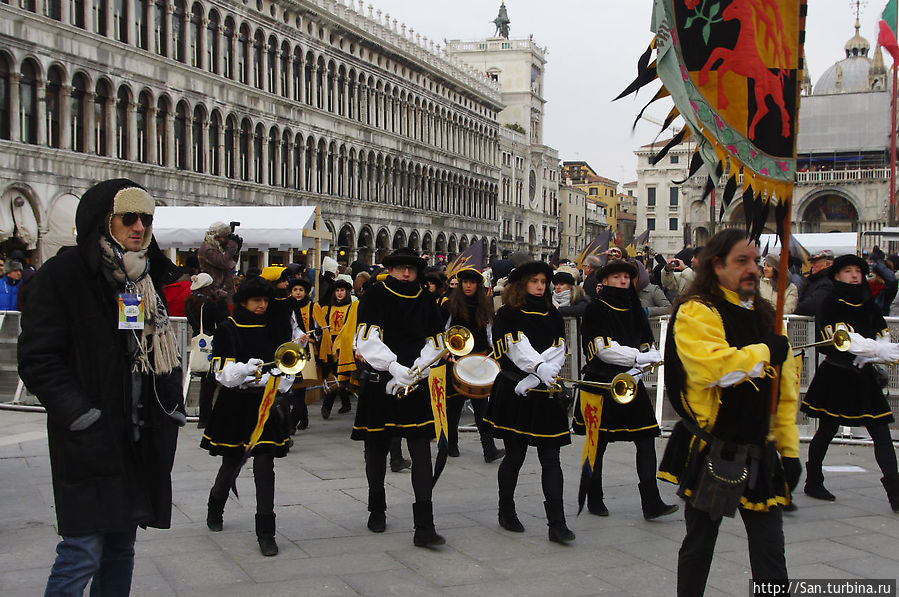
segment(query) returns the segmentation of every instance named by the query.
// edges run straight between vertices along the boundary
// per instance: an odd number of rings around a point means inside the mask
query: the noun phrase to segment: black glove
[[[784,472],[784,477],[792,494],[798,484],[802,471],[802,466],[798,458],[782,457],[782,464]]]
[[[789,342],[786,336],[770,333],[762,342],[769,348],[770,356],[770,364],[776,366],[781,364],[786,360],[789,349]]]

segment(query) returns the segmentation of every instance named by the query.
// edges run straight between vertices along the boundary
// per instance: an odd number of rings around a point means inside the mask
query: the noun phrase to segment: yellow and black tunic
[[[842,425],[855,426],[892,423],[894,419],[891,409],[877,380],[874,365],[870,363],[858,368],[854,363],[856,356],[849,352],[841,352],[831,346],[820,349],[826,358],[818,365],[815,375],[801,404],[801,410],[813,418],[830,418]],[[852,285],[834,280],[834,292],[822,302],[815,320],[816,332],[821,340],[830,339],[838,328],[883,342],[891,342],[891,337],[882,314],[870,298],[865,283]]]
[[[634,289],[604,286],[594,301],[588,306],[583,318],[582,335],[584,352],[588,357],[584,378],[590,381],[609,382],[618,374],[631,370],[634,366],[637,353],[648,350],[654,345],[654,338],[646,316]],[[625,405],[614,401],[607,390],[581,389],[603,396],[599,415],[598,442],[632,441],[645,435],[658,436],[660,432],[653,405],[642,381],[639,381],[635,398]],[[576,434],[583,435],[586,431],[579,402],[575,409],[573,429]]]
[[[530,392],[523,397],[515,393],[516,385],[530,375],[536,377],[536,367],[543,362],[560,358],[564,361],[565,348],[563,319],[555,308],[547,307],[543,299],[534,300],[528,295],[528,304],[520,310],[503,305],[497,313],[493,325],[494,353],[500,365],[501,371],[494,383],[484,420],[491,428],[495,438],[515,437],[535,446],[559,446],[571,444],[567,409],[560,397],[542,392]]]
[[[345,325],[351,304],[351,299],[348,294],[345,299],[339,304],[334,304],[320,307],[321,313],[321,324],[324,329],[322,339],[321,345],[319,349],[319,359],[323,362],[330,363],[334,370],[338,361],[337,351],[340,345],[335,340]]]
[[[240,455],[244,452],[257,421],[258,412],[264,391],[263,387],[246,389],[222,387],[212,411],[211,417],[202,437],[201,446],[214,456],[228,454]],[[218,371],[229,362],[245,363],[254,358],[269,362],[273,360],[275,350],[279,344],[281,330],[273,330],[267,323],[267,315],[254,315],[239,305],[235,305],[234,314],[217,326],[213,342],[212,371]],[[254,447],[252,455],[271,452],[276,457],[282,457],[287,453],[289,436],[287,423],[276,408],[272,408],[259,442]]]
[[[761,319],[749,304],[741,303],[736,293],[720,287],[724,297],[708,304],[699,300],[690,300],[679,307],[674,316],[666,347],[666,389],[677,411],[714,436],[728,442],[763,446],[768,429],[769,391],[773,369],[769,366],[770,350],[760,341],[771,331],[764,328]],[[680,485],[682,494],[689,498],[697,480],[705,444],[687,430],[683,423],[678,423],[673,430],[660,465],[659,478]],[[777,450],[783,457],[797,458],[799,453],[799,437],[796,425],[800,372],[798,359],[789,355],[782,366],[779,399],[773,431]],[[779,458],[768,459],[763,457],[754,463],[756,483],[745,490],[739,507],[762,512],[789,503],[790,499]]]
[[[412,367],[416,362],[427,364],[426,354],[438,354],[442,345],[440,335],[443,330],[438,308],[431,294],[423,290],[418,282],[403,282],[389,276],[384,282],[369,289],[358,302],[355,345],[365,360],[368,378],[360,392],[351,439],[362,440],[373,434],[399,435],[405,437],[435,437],[435,429],[427,378],[414,391],[402,398],[386,393],[386,387],[392,377],[387,368],[394,361],[405,367]]]

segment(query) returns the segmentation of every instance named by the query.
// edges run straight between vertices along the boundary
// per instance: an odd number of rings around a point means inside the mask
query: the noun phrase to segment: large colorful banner
[[[696,144],[696,154],[690,169],[691,176],[704,164],[709,176],[709,191],[723,175],[729,179],[722,196],[722,212],[741,187],[749,234],[755,239],[762,232],[771,204],[777,208],[779,225],[791,198],[796,169],[795,153],[800,86],[802,75],[806,0],[655,0],[652,22],[656,37],[640,61],[638,77],[620,97],[632,93],[658,76],[664,86],[651,101],[671,95],[675,105],[667,120],[681,116],[687,124],[655,158],[660,159],[671,148],[691,136]],[[651,50],[655,50],[656,60],[650,64]]]

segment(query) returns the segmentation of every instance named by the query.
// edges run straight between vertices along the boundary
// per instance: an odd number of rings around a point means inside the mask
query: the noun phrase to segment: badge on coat
[[[145,321],[144,306],[144,300],[141,294],[124,293],[118,294],[118,329],[124,329],[143,330]]]

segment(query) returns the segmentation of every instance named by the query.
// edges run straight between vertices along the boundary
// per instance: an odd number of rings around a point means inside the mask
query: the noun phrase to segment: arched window
[[[301,170],[303,167],[303,143],[301,134],[298,133],[294,139],[293,163],[292,161],[294,188],[301,189]]]
[[[154,52],[163,56],[168,56],[168,31],[166,27],[167,13],[167,0],[156,0],[154,10]]]
[[[277,41],[274,36],[270,36],[268,46],[267,48],[268,60],[266,71],[266,85],[265,89],[271,93],[278,94],[278,82],[275,75],[276,68],[279,64],[278,55],[278,46]]]
[[[191,12],[189,26],[189,45],[190,65],[196,67],[201,67],[201,54],[203,50],[200,45],[200,33],[203,26],[203,15],[202,8],[198,3],[193,5]]]
[[[298,47],[294,49],[292,64],[292,72],[293,100],[299,101],[301,97],[301,86],[303,82],[302,56],[301,49]]]
[[[61,119],[60,121],[62,102],[62,86],[63,76],[61,70],[57,67],[52,67],[49,72],[45,94],[45,109],[47,141],[49,147],[60,148],[61,138]]]
[[[146,50],[149,48],[149,41],[144,0],[132,0],[133,19],[137,36],[136,43],[139,48]]]
[[[246,181],[250,180],[250,173],[249,154],[251,147],[250,145],[252,136],[249,121],[245,119],[241,124],[239,144],[240,178]]]
[[[163,96],[157,101],[156,124],[156,148],[157,164],[163,166],[167,164],[167,160],[170,149],[168,145],[167,136],[167,129],[169,122],[170,113],[168,101]]]
[[[118,91],[116,99],[115,114],[115,132],[116,156],[120,159],[130,159],[129,151],[128,111],[130,103],[130,94],[128,90],[125,86],[121,86]]]
[[[221,175],[220,164],[220,153],[219,138],[221,131],[221,115],[215,110],[209,120],[207,140],[208,169],[210,174],[217,175]]]
[[[269,184],[272,185],[276,184],[279,172],[278,161],[277,161],[279,145],[279,136],[276,128],[272,127],[269,132],[268,141],[267,171]]]
[[[107,2],[112,0],[92,0],[91,11],[91,16],[92,28],[94,32],[100,35],[107,35],[106,10]]]
[[[249,47],[250,43],[248,26],[245,24],[240,27],[238,42],[239,46],[238,51],[237,63],[239,81],[244,84],[249,84],[249,60],[250,62]]]
[[[235,156],[234,152],[236,137],[236,124],[233,117],[229,117],[226,121],[224,133],[224,175],[230,178],[235,178]]]
[[[192,141],[192,161],[193,170],[197,172],[205,172],[205,167],[204,160],[205,154],[203,145],[205,132],[204,130],[205,120],[205,112],[202,106],[196,106],[193,115],[191,143]]]
[[[5,55],[0,54],[0,139],[10,139],[11,129],[10,69],[9,64]]]
[[[316,104],[315,104],[320,110],[324,105],[324,91],[325,69],[325,65],[323,59],[320,57],[315,70]]]
[[[216,11],[212,11],[209,16],[206,34],[206,62],[207,70],[218,75],[218,64],[220,52],[219,23],[219,16]]]
[[[34,144],[38,143],[37,136],[37,70],[32,60],[28,60],[23,64],[19,86],[19,119],[21,138],[22,142]]]
[[[184,29],[186,12],[184,0],[175,0],[174,9],[171,19],[173,49],[172,56],[176,61],[185,62],[184,47]]]
[[[85,4],[84,0],[72,0],[71,9],[71,24],[79,28],[84,29],[85,27]]]
[[[71,96],[70,97],[70,123],[68,124],[72,141],[72,149],[77,152],[84,152],[86,147],[85,128],[84,124],[89,106],[86,105],[87,99],[87,83],[86,78],[82,73],[78,73],[73,79]]]
[[[286,41],[282,44],[280,57],[279,78],[279,94],[283,97],[290,97],[289,83],[291,76],[291,56],[289,43]]]
[[[174,149],[175,163],[175,167],[181,170],[187,170],[188,167],[187,156],[188,147],[187,142],[187,131],[189,115],[187,106],[183,101],[177,105],[175,114],[174,131],[174,137],[175,145]]]
[[[149,123],[151,102],[151,98],[148,92],[144,91],[139,95],[136,114],[137,153],[136,159],[141,162],[147,163],[148,159],[148,153],[147,148],[150,141],[149,136]]]
[[[261,124],[258,124],[253,135],[253,165],[254,181],[257,183],[262,183],[263,177],[263,144],[265,140],[265,134]]]
[[[128,43],[128,17],[126,0],[112,0],[113,4],[113,31],[114,39],[124,43]]]
[[[327,112],[334,112],[335,110],[334,92],[335,78],[334,63],[329,61],[327,68],[327,86],[326,90],[327,104]]]
[[[313,86],[314,66],[313,62],[314,58],[312,53],[310,51],[306,56],[304,75],[305,97],[307,104],[312,105],[313,101],[312,92]]]
[[[261,30],[257,30],[253,42],[253,58],[252,62],[253,76],[253,85],[259,89],[263,89],[263,66],[265,46],[263,34]]]
[[[233,21],[230,17],[226,18],[223,33],[223,75],[230,79],[234,79],[234,51],[233,47],[234,29],[234,25]]]
[[[286,188],[289,186],[291,170],[291,160],[292,138],[290,132],[285,130],[282,136],[280,152],[280,185]]]

